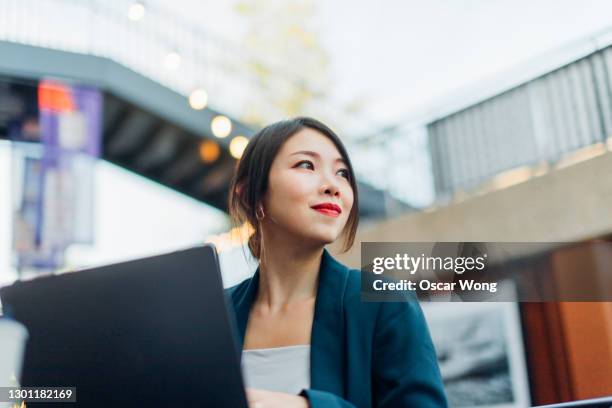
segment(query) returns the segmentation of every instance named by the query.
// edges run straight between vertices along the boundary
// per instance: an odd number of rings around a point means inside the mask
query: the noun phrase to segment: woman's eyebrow
[[[320,156],[319,154],[313,151],[307,151],[303,150],[301,151],[297,151],[295,152],[290,154],[290,155],[294,155],[301,154],[307,155],[318,159]],[[335,162],[341,162],[345,164],[346,164],[346,162],[343,158],[339,157],[335,159]]]

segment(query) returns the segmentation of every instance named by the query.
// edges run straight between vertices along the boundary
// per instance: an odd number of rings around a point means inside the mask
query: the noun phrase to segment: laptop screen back
[[[22,386],[76,386],[77,405],[92,407],[136,404],[140,406],[184,406],[247,407],[240,370],[238,349],[223,290],[216,253],[212,246],[204,246],[164,255],[62,275],[39,278],[28,282],[19,282],[0,291],[5,313],[26,326],[30,336],[26,348],[22,379]]]

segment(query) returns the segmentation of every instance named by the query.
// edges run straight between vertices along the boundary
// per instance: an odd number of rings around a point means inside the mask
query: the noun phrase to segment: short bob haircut
[[[345,162],[349,172],[349,180],[354,196],[354,201],[346,224],[342,232],[344,236],[344,252],[348,251],[353,245],[359,220],[358,205],[358,192],[354,172],[345,147],[338,136],[326,125],[315,119],[307,117],[298,117],[277,122],[265,127],[252,137],[245,149],[236,169],[229,191],[228,208],[233,224],[238,227],[247,221],[253,228],[255,232],[249,237],[248,244],[249,249],[253,256],[259,260],[262,254],[262,241],[259,221],[256,216],[256,212],[267,190],[269,174],[273,162],[283,144],[291,137],[303,129],[308,128],[318,131],[333,142]]]

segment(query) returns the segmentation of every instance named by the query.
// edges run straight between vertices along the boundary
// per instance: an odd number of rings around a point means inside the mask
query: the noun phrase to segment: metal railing
[[[612,131],[612,46],[591,53],[577,60],[500,94],[429,123],[428,127],[436,188],[438,197],[448,197],[458,192],[474,190],[501,173],[527,166],[553,166],[573,153],[590,146],[600,146],[599,151],[604,150]]]

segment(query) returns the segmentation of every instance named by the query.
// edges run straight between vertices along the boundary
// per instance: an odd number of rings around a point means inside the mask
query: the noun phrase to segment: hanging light
[[[181,64],[181,56],[175,51],[170,51],[166,56],[164,62],[166,69],[171,70],[175,70],[179,68]]]
[[[128,12],[128,18],[133,21],[139,21],[144,17],[146,10],[144,4],[140,2],[135,2],[130,5]]]
[[[197,88],[190,94],[189,99],[189,103],[191,107],[195,110],[200,110],[204,109],[207,105],[208,101],[208,95],[205,90],[201,88]]]
[[[199,154],[202,161],[207,164],[212,163],[217,160],[220,154],[220,149],[219,145],[215,142],[211,140],[207,140],[200,143],[199,150]]]
[[[212,132],[216,137],[220,138],[224,138],[228,136],[231,132],[232,128],[232,124],[229,118],[222,115],[219,115],[214,117],[211,123],[211,128]]]
[[[229,147],[230,153],[235,159],[240,159],[249,141],[245,136],[239,135],[234,137],[231,141]]]

